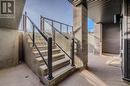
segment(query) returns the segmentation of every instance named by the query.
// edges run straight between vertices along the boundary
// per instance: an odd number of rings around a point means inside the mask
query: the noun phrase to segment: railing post
[[[67,26],[67,35],[68,33],[68,24]]]
[[[40,18],[40,27],[41,33],[43,29],[42,22],[42,15]]]
[[[62,24],[60,22],[60,31],[62,34]]]
[[[23,31],[25,31],[25,16],[23,14],[22,19],[23,17]]]
[[[48,80],[52,80],[53,79],[52,72],[52,38],[50,36],[48,39]]]
[[[72,66],[76,66],[75,65],[74,59],[75,61],[74,56],[75,47],[74,44],[75,42],[74,37],[75,39],[74,30],[72,26],[72,38],[73,36],[72,42],[71,49],[72,47],[71,52],[72,62]]]
[[[73,26],[72,27],[72,35],[75,39],[75,36]]]
[[[26,20],[24,21],[25,23],[24,22],[25,26],[24,28],[26,33],[27,31],[27,12],[25,12],[25,18],[24,19]]]
[[[55,44],[55,31],[53,23],[53,20],[52,23],[52,37]]]
[[[72,39],[71,50],[71,54],[72,62],[72,66],[75,66],[74,59],[74,38]]]
[[[44,32],[44,19],[41,15],[40,22],[40,28],[41,32]]]
[[[33,46],[34,48],[35,42],[35,29],[34,28],[35,28],[33,24]]]

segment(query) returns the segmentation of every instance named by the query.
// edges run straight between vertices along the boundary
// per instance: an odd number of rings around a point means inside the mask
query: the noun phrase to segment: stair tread
[[[35,43],[40,44],[46,44],[43,42],[39,41],[35,41]],[[32,41],[28,41],[28,43],[34,43]]]
[[[53,77],[55,77],[51,80],[48,80],[48,75],[45,76],[46,81],[44,82],[48,81],[47,82],[52,86],[59,82],[68,76],[68,75],[76,70],[76,68],[71,66],[72,65],[69,65],[65,67],[59,69],[54,72],[53,73]]]
[[[36,47],[40,48],[47,47],[47,45],[41,46],[43,45],[39,45]]]
[[[54,49],[51,50],[53,51],[59,51],[61,49],[56,48]],[[47,50],[42,50],[39,52],[43,53],[49,51]],[[40,53],[37,51],[33,51],[33,53]]]
[[[74,68],[70,65],[68,65],[68,66],[61,68],[53,72],[53,77],[55,77],[59,76],[68,71]]]
[[[38,48],[41,48],[48,47],[48,45],[37,45]],[[53,48],[55,45],[52,45]]]
[[[59,60],[52,63],[53,66],[55,66],[59,64],[63,64],[61,63],[69,61],[71,60],[69,58],[65,58],[60,60]],[[40,69],[45,70],[47,69],[47,66],[46,65],[42,65],[41,64]]]
[[[61,52],[62,53],[55,54],[51,56],[53,57],[57,57],[58,56],[65,55],[65,54]]]
[[[35,41],[35,43],[47,44],[47,42],[42,40],[39,40]],[[28,43],[33,43],[33,41],[32,40],[28,40]],[[52,41],[52,44],[54,44],[54,41]]]
[[[63,53],[58,53],[60,54],[52,55],[53,59],[54,58],[58,56],[63,55]],[[36,60],[38,61],[42,61],[43,60],[42,57],[37,57]],[[44,55],[44,59],[47,59],[49,57],[45,56]]]

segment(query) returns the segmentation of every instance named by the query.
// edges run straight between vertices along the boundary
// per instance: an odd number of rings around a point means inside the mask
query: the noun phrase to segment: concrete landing
[[[18,66],[6,69],[0,70],[0,86],[43,86],[40,82],[38,77],[24,64],[22,64],[18,65]]]
[[[90,56],[89,54],[89,62],[88,67],[89,65],[89,70],[83,70],[79,71],[71,76],[71,77],[68,78],[58,85],[58,86],[130,86],[130,84],[128,85],[128,83],[124,82],[121,78],[121,71],[120,67],[116,67],[108,65],[106,63],[110,58],[110,56],[95,56],[91,54]]]
[[[106,62],[107,60],[108,62],[109,57],[105,56],[98,56],[90,55],[89,58],[89,70],[79,70],[79,71],[75,73],[71,76],[67,78],[59,84],[55,86],[130,86],[128,83],[124,82],[121,78],[121,71],[120,67],[116,67],[107,65]],[[22,64],[15,67],[10,68],[2,70],[0,70],[0,86],[45,86],[41,84],[38,77],[24,64]]]

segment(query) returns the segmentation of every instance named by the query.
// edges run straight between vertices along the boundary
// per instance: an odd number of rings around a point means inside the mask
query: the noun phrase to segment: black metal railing
[[[32,46],[36,48],[39,54],[42,58],[44,62],[48,69],[48,78],[49,80],[53,79],[52,70],[52,37],[47,36],[44,32],[41,32],[41,31],[33,22],[27,15],[27,14],[26,12],[23,16],[23,28],[24,32],[28,35],[33,43],[33,45]],[[47,44],[48,48],[48,54],[47,57],[48,55],[48,60],[46,61],[43,56],[37,45],[35,36],[37,35],[37,34],[41,36],[44,40],[43,41],[45,40]],[[30,30],[29,27],[26,26],[29,25],[33,27],[30,27]],[[32,29],[32,33],[31,31]]]
[[[44,21],[46,20],[51,21],[52,25],[55,23],[58,23],[60,26],[60,30],[59,30],[61,33],[65,31],[68,33],[70,32],[70,28],[72,33],[73,31],[73,26],[63,23],[62,23],[58,21],[54,20],[41,16],[41,28],[43,31],[44,29],[42,26],[44,26]],[[66,30],[62,30],[65,28],[63,26],[67,27],[66,28]]]
[[[53,39],[52,39],[57,46],[63,51],[64,54],[65,52],[65,56],[66,55],[70,58],[72,62],[72,66],[74,66],[74,49],[75,45],[74,47],[75,43],[74,45],[75,42],[73,30],[73,26],[62,23],[48,18],[41,16],[40,23],[41,21],[40,25],[41,23],[40,27],[41,25],[41,31],[44,33],[46,33],[52,36]],[[64,38],[64,40],[68,41],[69,39],[71,41],[70,46],[71,48],[69,54],[70,52],[70,56],[68,53],[64,48],[63,50],[63,46],[66,46],[64,45],[62,46],[55,40],[58,39],[59,36],[56,36],[57,34],[61,36],[62,36],[63,39],[61,41],[60,39],[61,43],[63,40]]]

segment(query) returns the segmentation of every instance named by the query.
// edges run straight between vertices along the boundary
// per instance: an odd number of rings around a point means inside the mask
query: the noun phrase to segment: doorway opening
[[[107,24],[99,23],[98,24],[93,21],[94,20],[89,19],[88,22],[88,66],[90,71],[100,79],[104,81],[106,84],[110,85],[110,83],[114,83],[118,82],[119,84],[119,86],[122,82],[121,77],[122,79],[121,63],[121,59],[122,61],[120,54],[120,24],[106,23]],[[93,25],[93,28],[89,28],[92,26],[90,25]],[[90,24],[91,22],[91,20],[93,24]]]

